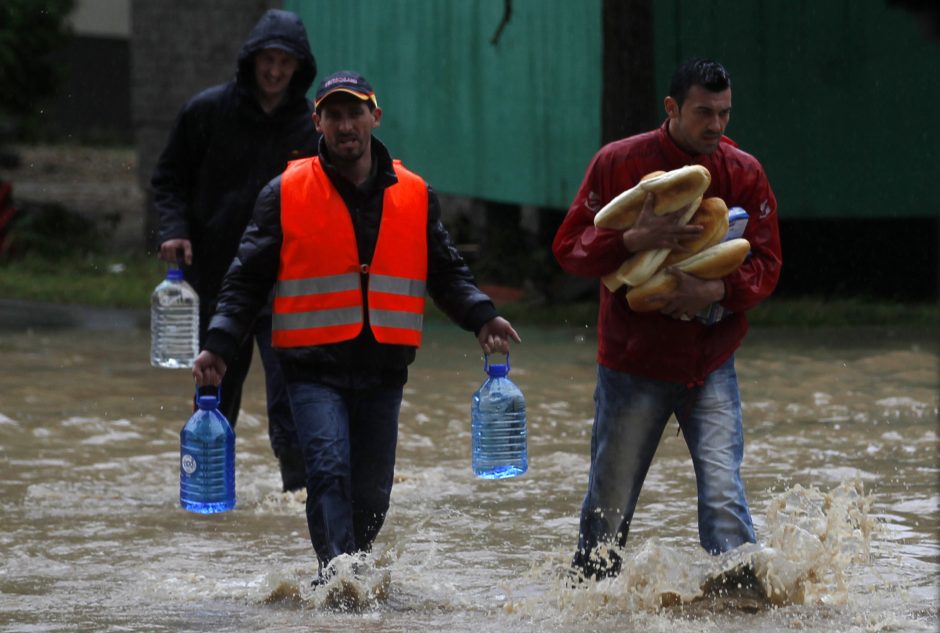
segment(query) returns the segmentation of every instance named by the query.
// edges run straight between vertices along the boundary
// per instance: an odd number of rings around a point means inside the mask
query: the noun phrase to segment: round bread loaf
[[[750,244],[746,239],[738,238],[714,245],[676,264],[675,268],[703,279],[719,279],[733,272],[742,264],[750,249]],[[666,305],[664,301],[651,299],[653,296],[670,292],[678,286],[678,279],[664,268],[642,284],[629,290],[626,295],[629,306],[636,312],[646,312],[659,310]]]
[[[672,250],[662,263],[663,267],[673,265],[690,257],[720,242],[728,232],[729,224],[729,212],[724,200],[718,197],[710,197],[703,200],[687,224],[694,225],[699,225],[703,227],[703,232],[697,237],[682,244],[686,250]]]
[[[710,184],[711,176],[705,167],[698,165],[691,165],[666,172],[653,172],[647,175],[633,187],[615,197],[599,210],[594,219],[594,223],[596,227],[624,230],[632,226],[641,210],[648,193],[655,193],[654,213],[661,215],[680,210],[703,194]]]
[[[656,273],[672,251],[666,248],[645,250],[635,254],[626,260],[615,274],[618,280],[622,283],[632,287],[642,284]],[[687,224],[694,215],[703,198],[698,197],[681,211],[682,215],[678,221],[679,226]]]

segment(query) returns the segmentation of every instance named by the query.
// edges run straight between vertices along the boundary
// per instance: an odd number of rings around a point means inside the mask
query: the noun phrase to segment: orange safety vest
[[[371,330],[379,343],[420,346],[427,275],[427,185],[420,177],[404,168],[397,159],[392,163],[399,182],[385,189],[381,222],[372,265],[361,264],[351,217],[342,198],[323,170],[317,157],[290,161],[281,179],[281,220],[283,239],[273,313],[272,344],[278,348],[322,345],[354,339],[361,331],[364,323],[362,273],[367,273],[367,300]]]

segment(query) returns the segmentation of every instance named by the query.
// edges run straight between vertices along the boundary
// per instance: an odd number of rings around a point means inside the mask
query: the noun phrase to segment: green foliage
[[[94,222],[78,214],[69,211],[59,204],[23,204],[14,219],[10,232],[10,240],[1,259],[17,259],[27,256],[32,256],[56,262],[70,257],[96,253],[108,236]]]
[[[60,79],[60,70],[50,61],[49,54],[64,44],[69,36],[63,20],[74,8],[74,0],[3,0],[0,4],[0,122],[21,128],[30,126],[37,118],[37,105],[40,101],[53,95]]]

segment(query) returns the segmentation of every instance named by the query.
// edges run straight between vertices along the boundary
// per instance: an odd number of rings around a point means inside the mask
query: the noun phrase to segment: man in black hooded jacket
[[[236,252],[242,234],[250,219],[254,202],[261,188],[285,169],[287,161],[316,154],[317,136],[312,119],[312,106],[305,96],[316,76],[316,64],[303,22],[295,13],[269,9],[255,25],[239,52],[235,79],[209,88],[193,97],[180,112],[152,176],[153,202],[159,215],[160,259],[174,263],[181,255],[185,265],[185,276],[200,296],[200,346],[204,343],[209,319],[213,312],[223,277]],[[243,384],[250,366],[254,338],[257,342],[265,372],[270,441],[280,465],[284,491],[304,487],[305,473],[280,367],[271,349],[271,310],[261,311],[245,341],[240,342],[221,387],[220,409],[234,427],[238,416]]]

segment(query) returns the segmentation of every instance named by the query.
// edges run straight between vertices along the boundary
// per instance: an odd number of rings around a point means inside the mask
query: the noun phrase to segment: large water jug
[[[199,299],[197,293],[183,278],[183,270],[171,267],[168,271],[166,277],[154,290],[151,297],[151,363],[154,367],[173,368],[191,368],[198,352],[199,316]]]
[[[528,466],[527,447],[526,408],[523,393],[508,377],[510,367],[508,352],[505,364],[490,364],[488,357],[484,356],[484,369],[489,376],[471,397],[472,447],[472,469],[476,476],[488,479],[499,479],[517,476],[526,472]]]
[[[227,420],[218,409],[219,395],[217,388],[199,387],[196,391],[197,409],[180,432],[180,505],[185,509],[195,513],[208,514],[227,511],[235,507],[235,433]]]

